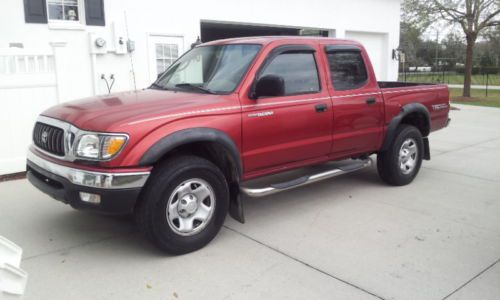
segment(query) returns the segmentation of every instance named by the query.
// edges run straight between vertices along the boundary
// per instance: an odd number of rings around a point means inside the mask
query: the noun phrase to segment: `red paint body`
[[[353,41],[319,38],[262,37],[263,38],[235,39],[211,42],[207,44],[263,44],[262,49],[234,92],[228,95],[213,95],[197,93],[166,91],[150,89],[89,98],[60,105],[45,111],[43,115],[69,122],[82,129],[93,131],[127,133],[130,139],[122,152],[112,161],[101,163],[100,167],[85,167],[99,169],[136,169],[141,156],[159,139],[182,129],[203,127],[217,129],[226,133],[238,147],[243,165],[243,180],[307,165],[377,152],[380,148],[384,139],[388,123],[398,114],[403,104],[419,102],[428,108],[431,118],[431,131],[445,127],[448,120],[449,102],[449,93],[446,85],[423,85],[380,89],[367,54],[361,45]],[[305,44],[316,48],[315,56],[320,76],[321,90],[314,94],[274,97],[255,100],[249,99],[248,95],[257,70],[270,51],[277,46],[286,44]],[[324,45],[353,44],[361,48],[368,72],[369,79],[364,86],[355,90],[337,91],[332,87]],[[327,112],[317,113],[314,106],[318,104],[327,104]],[[249,114],[270,111],[274,114],[264,117],[249,117]],[[366,98],[376,98],[375,104],[367,105]],[[445,109],[434,110],[432,105],[445,105]],[[72,163],[60,162],[67,165]]]

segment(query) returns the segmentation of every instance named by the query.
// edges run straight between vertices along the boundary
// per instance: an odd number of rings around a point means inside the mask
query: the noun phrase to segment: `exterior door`
[[[325,48],[330,80],[329,87],[332,96],[333,110],[333,139],[332,154],[333,158],[347,157],[352,155],[368,153],[378,149],[383,132],[384,118],[384,106],[383,97],[380,91],[368,59],[358,46],[341,45],[343,46],[327,45]]]
[[[284,51],[280,53],[279,47],[273,50],[255,76],[257,80],[265,75],[276,75],[283,78],[285,85],[284,95],[277,97],[267,97],[254,100],[248,98],[246,93],[241,94],[243,106],[242,112],[243,160],[246,172],[252,172],[284,165],[290,163],[316,158],[327,155],[331,146],[331,136],[332,120],[331,101],[319,75],[317,64],[317,54],[312,47],[299,51],[283,47]]]
[[[149,65],[150,81],[152,82],[156,80],[158,75],[166,70],[179,56],[183,54],[184,50],[184,42],[183,37],[179,37],[158,35],[151,35],[148,37]]]

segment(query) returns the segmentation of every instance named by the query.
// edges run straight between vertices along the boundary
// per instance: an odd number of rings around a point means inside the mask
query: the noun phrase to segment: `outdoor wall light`
[[[395,60],[400,60],[400,57],[405,54],[404,53],[403,49],[398,46],[398,48],[394,49],[392,49],[392,59]]]

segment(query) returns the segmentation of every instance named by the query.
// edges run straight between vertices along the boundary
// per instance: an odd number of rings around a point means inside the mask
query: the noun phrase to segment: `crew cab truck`
[[[114,214],[134,213],[139,226],[149,240],[167,253],[180,254],[199,249],[211,241],[220,229],[228,213],[240,222],[244,221],[240,195],[246,194],[252,197],[264,196],[367,167],[371,164],[370,155],[376,154],[378,172],[383,181],[391,185],[401,186],[410,183],[418,173],[423,159],[430,159],[428,135],[448,125],[449,90],[443,85],[390,82],[377,82],[368,56],[362,45],[354,41],[326,38],[300,37],[254,37],[214,41],[196,46],[177,60],[147,89],[95,97],[57,105],[40,114],[33,131],[33,143],[29,148],[27,160],[27,177],[34,186],[53,197],[76,208]],[[345,159],[353,159],[341,167],[259,187],[248,187],[249,180],[297,168]]]

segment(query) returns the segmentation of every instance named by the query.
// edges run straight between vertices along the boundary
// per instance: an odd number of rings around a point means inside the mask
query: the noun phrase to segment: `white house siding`
[[[375,71],[376,77],[380,80],[389,79],[389,81],[393,77],[388,74],[392,71],[390,67],[390,61],[391,57],[386,54],[392,51],[389,47],[388,42],[388,33],[367,32],[351,31],[346,31],[345,36],[348,39],[356,40],[362,43],[366,49],[370,56],[370,60]]]
[[[373,63],[380,80],[397,80],[397,62],[391,59],[391,51],[398,47],[400,0],[289,0],[285,1],[269,0],[238,1],[232,0],[207,1],[203,0],[190,1],[134,0],[104,0],[106,26],[86,26],[84,20],[78,28],[55,28],[50,24],[29,24],[25,22],[23,0],[2,0],[0,4],[0,51],[5,50],[12,43],[22,43],[24,52],[54,53],[54,84],[43,88],[43,93],[28,87],[31,92],[11,88],[7,91],[0,81],[0,136],[12,136],[12,131],[21,139],[13,145],[2,138],[0,150],[0,175],[23,170],[25,149],[28,145],[34,116],[45,108],[56,103],[107,92],[106,84],[99,76],[114,74],[116,79],[112,92],[134,89],[134,74],[136,88],[143,88],[150,84],[154,76],[151,41],[159,37],[176,38],[182,51],[186,51],[200,34],[200,21],[207,21],[307,28],[316,28],[329,31],[332,36],[357,39],[366,44],[369,53],[374,59]],[[122,49],[119,55],[115,46],[118,35],[126,39],[125,14],[128,21],[128,37],[135,42],[135,50],[130,56]],[[106,53],[91,55],[90,38],[103,37],[107,42]],[[23,82],[22,76],[3,74],[0,58],[0,78]],[[34,77],[32,85],[38,85],[37,80],[47,80]],[[131,57],[134,67],[134,73],[131,67]]]

